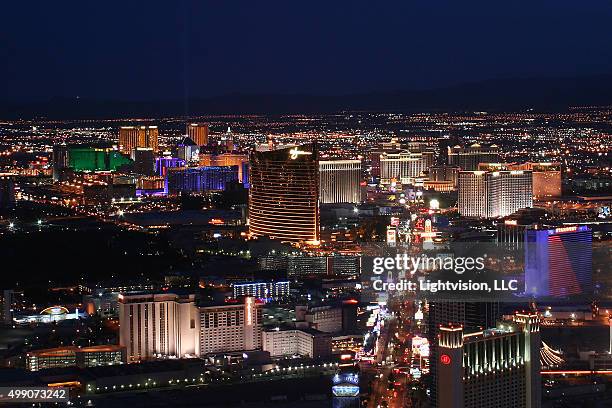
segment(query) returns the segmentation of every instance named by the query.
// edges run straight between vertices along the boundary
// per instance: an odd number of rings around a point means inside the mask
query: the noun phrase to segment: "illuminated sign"
[[[332,392],[335,397],[355,397],[359,396],[360,389],[358,386],[352,385],[336,385],[332,387]]]
[[[554,231],[554,233],[560,233],[569,232],[573,232],[578,230],[578,226],[572,226],[568,227],[564,227],[556,228]]]
[[[246,319],[247,325],[252,325],[253,302],[253,297],[247,297],[246,300]]]
[[[395,244],[396,242],[396,230],[390,227],[388,227],[387,232],[387,238],[386,240],[388,244]]]
[[[312,155],[312,152],[300,151],[297,147],[295,148],[294,148],[289,151],[290,155],[290,158],[293,160],[297,159],[299,155]]]
[[[452,361],[450,356],[446,354],[442,354],[440,357],[440,362],[444,365],[449,365],[451,362]]]

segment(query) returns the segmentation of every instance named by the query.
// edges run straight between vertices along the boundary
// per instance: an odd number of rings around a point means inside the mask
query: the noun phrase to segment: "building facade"
[[[233,284],[233,295],[235,299],[240,297],[247,296],[263,299],[272,299],[276,300],[288,297],[290,292],[290,281],[270,281],[268,282],[253,282],[237,283]]]
[[[198,310],[195,306],[195,295],[179,295],[167,293],[163,294],[120,294],[118,300],[119,304],[120,338],[120,345],[125,346],[127,350],[127,357],[129,362],[152,359],[161,356],[183,357],[187,355],[199,355],[199,319]]]
[[[320,231],[319,201],[318,151],[315,144],[309,144],[267,151],[256,151],[251,153],[250,161],[251,165],[250,171],[249,210],[249,232],[252,237],[261,237],[265,236],[283,241],[296,242],[307,242],[318,243]]]
[[[453,147],[448,147],[448,165],[458,167],[464,171],[471,171],[478,170],[478,165],[481,163],[500,163],[500,151],[498,146],[494,145],[486,147],[479,144],[474,144],[468,147],[464,147],[457,145]]]
[[[296,306],[296,320],[306,322],[310,328],[327,333],[339,333],[343,331],[343,324],[344,320],[342,307],[327,305],[325,306],[317,306],[313,307],[301,306]]]
[[[496,328],[466,333],[462,326],[447,325],[440,328],[438,343],[439,354],[436,359],[437,407],[442,408],[535,408],[541,407],[540,340],[540,322],[537,314],[525,313],[517,313],[511,321],[499,323]]]
[[[504,217],[514,213],[520,209],[533,207],[532,175],[530,171],[515,170],[517,171],[463,171],[459,172],[458,201],[458,209],[460,214],[465,217],[492,218]]]
[[[253,297],[246,297],[243,304],[205,306],[199,307],[199,323],[200,327],[199,346],[199,354],[204,355],[212,353],[255,350],[261,348],[262,328],[262,311],[261,304],[257,303]]]
[[[30,371],[37,371],[43,369],[53,368],[74,367],[84,368],[91,367],[123,364],[127,362],[127,358],[126,347],[115,345],[101,345],[81,348],[72,346],[30,351],[26,355],[26,368]]]
[[[388,184],[394,181],[404,184],[409,184],[416,178],[423,177],[425,173],[434,163],[434,154],[431,152],[413,152],[407,151],[387,153],[382,153],[380,157],[380,165],[381,183]]]
[[[141,175],[146,176],[155,176],[155,153],[152,148],[136,148],[132,150],[131,158],[134,163],[134,172]]]
[[[361,200],[361,190],[360,186],[361,180],[361,160],[328,160],[326,161],[319,161],[319,172],[320,182],[319,187],[320,199],[320,203],[324,204],[331,203],[359,203]]]
[[[264,351],[268,351],[271,357],[288,357],[297,355],[312,358],[323,358],[331,355],[331,340],[332,338],[330,334],[310,329],[288,329],[286,330],[278,330],[264,331],[262,335],[262,347]]]
[[[533,184],[533,195],[535,200],[546,200],[562,197],[562,172],[560,163],[538,162],[539,163],[529,162],[522,164],[513,164],[509,165],[509,170],[527,170],[532,172]]]
[[[167,183],[167,190],[169,194],[176,194],[188,192],[193,193],[199,193],[209,191],[221,191],[225,190],[227,184],[238,180],[238,166],[215,166],[213,167],[190,167],[170,168],[166,169]]]
[[[204,146],[208,145],[209,137],[209,125],[204,123],[190,123],[186,125],[186,134],[190,139],[194,141],[197,146]]]
[[[200,166],[238,166],[239,170],[238,177],[238,181],[244,184],[248,183],[248,171],[245,171],[248,166],[249,158],[247,154],[229,153],[216,154],[204,153],[200,153],[199,158],[199,162]]]
[[[124,126],[119,129],[119,140],[118,142],[120,151],[126,154],[130,154],[132,150],[137,147],[152,148],[156,153],[159,149],[159,145],[158,141],[159,135],[159,131],[157,126]]]
[[[586,295],[591,294],[593,289],[592,274],[592,230],[587,226],[566,226],[553,229],[541,229],[529,228],[525,230],[525,293],[534,297],[560,297]]]

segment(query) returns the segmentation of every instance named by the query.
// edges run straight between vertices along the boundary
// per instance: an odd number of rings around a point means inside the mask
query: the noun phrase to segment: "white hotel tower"
[[[533,313],[518,313],[513,316],[513,320],[499,322],[496,328],[466,334],[461,326],[441,326],[438,338],[438,349],[436,377],[437,403],[439,408],[537,408],[541,407],[540,340],[540,321],[538,315]]]
[[[319,161],[319,185],[320,203],[324,204],[331,203],[359,203],[361,200],[360,184],[361,180],[361,160],[331,160],[329,161]]]
[[[129,362],[152,359],[161,356],[185,357],[187,355],[199,355],[199,312],[195,304],[195,295],[157,294],[139,293],[141,294],[119,294],[120,345],[127,347],[127,358]]]
[[[504,217],[514,213],[520,209],[533,207],[533,192],[532,171],[517,170],[515,171],[460,171],[458,179],[458,209],[460,214],[465,217],[491,218]]]

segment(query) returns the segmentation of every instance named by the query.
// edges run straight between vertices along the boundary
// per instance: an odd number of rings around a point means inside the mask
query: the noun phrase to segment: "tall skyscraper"
[[[429,302],[428,319],[428,338],[430,346],[431,358],[433,362],[437,361],[439,353],[438,348],[438,340],[441,327],[451,323],[461,325],[465,330],[476,331],[495,326],[497,321],[502,317],[500,306],[498,302],[460,302],[441,301],[437,302]],[[437,365],[432,363],[430,367],[431,373],[431,382],[429,385],[431,389],[432,406],[437,406],[437,389],[438,385],[436,381]]]
[[[500,163],[500,154],[499,147],[495,145],[485,147],[478,144],[474,144],[468,147],[462,147],[458,145],[452,147],[448,147],[448,164],[451,166],[456,166],[465,171],[473,171],[478,169],[479,163]]]
[[[361,160],[331,160],[329,161],[319,161],[319,172],[320,182],[319,186],[320,198],[320,202],[324,204],[329,203],[359,203],[361,200],[361,192],[360,188],[361,176]]]
[[[561,164],[557,163],[539,162],[541,163],[529,162],[521,164],[508,164],[508,170],[528,170],[532,172],[533,184],[533,195],[535,200],[542,200],[558,198],[562,196],[562,179]]]
[[[381,183],[388,184],[395,181],[405,184],[411,183],[414,178],[423,177],[425,172],[433,165],[434,159],[433,152],[413,152],[407,151],[388,153],[382,153],[380,157],[380,165]]]
[[[156,153],[159,147],[158,143],[159,131],[157,126],[124,126],[119,129],[119,149],[126,154],[131,154],[132,149],[139,147],[152,148]]]
[[[304,241],[318,242],[320,230],[319,208],[318,151],[315,144],[309,144],[268,151],[256,151],[251,153],[250,160],[251,164],[250,175],[251,188],[249,194],[249,231],[252,236],[257,237],[268,236],[273,239],[296,242]]]
[[[155,156],[154,152],[152,148],[136,148],[132,150],[131,158],[134,162],[134,173],[147,176],[153,176],[155,173]]]
[[[186,134],[190,139],[194,141],[197,146],[204,146],[208,145],[209,135],[209,125],[204,123],[191,123],[186,125]]]
[[[512,214],[519,209],[533,207],[532,176],[530,171],[518,171],[460,171],[458,181],[458,205],[459,213],[465,217],[493,218],[502,217]]]
[[[536,297],[589,295],[592,291],[592,230],[587,226],[568,226],[552,229],[526,229],[525,234],[525,290],[526,294]]]
[[[199,319],[200,334],[199,355],[214,353],[255,350],[261,348],[262,332],[262,305],[256,302],[253,297],[246,297],[243,304],[203,306],[199,307]]]
[[[511,321],[501,322],[494,328],[467,333],[461,325],[446,325],[440,328],[438,342],[439,354],[436,359],[437,407],[442,408],[536,408],[541,406],[540,341],[539,316],[531,313],[517,313]]]
[[[65,169],[69,167],[68,145],[54,145],[53,148],[52,161],[53,159],[53,181],[56,182],[61,180],[62,173]]]
[[[16,201],[15,192],[15,186],[14,182],[13,175],[8,173],[0,173],[0,210],[14,207]]]
[[[402,150],[402,146],[397,138],[392,138],[389,142],[385,142],[381,143],[376,147],[370,151],[371,169],[371,175],[375,177],[380,177],[381,173],[380,161],[382,153],[397,153]]]
[[[120,294],[119,299],[120,345],[126,346],[128,361],[136,361],[152,359],[158,356],[166,356],[183,357],[187,355],[199,355],[199,325],[200,321],[197,308],[195,304],[195,295],[178,295],[169,293],[159,294]]]

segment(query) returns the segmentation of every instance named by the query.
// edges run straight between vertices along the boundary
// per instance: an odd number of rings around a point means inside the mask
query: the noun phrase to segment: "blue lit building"
[[[172,168],[184,167],[187,163],[185,161],[179,158],[171,157],[157,157],[155,163],[155,171],[156,175],[160,176],[165,177],[167,172],[167,169]]]
[[[238,166],[211,166],[207,167],[191,167],[169,168],[167,171],[167,190],[169,194],[176,194],[184,192],[198,193],[208,191],[223,191],[228,183],[238,181]]]
[[[568,226],[551,229],[526,229],[525,234],[525,294],[535,297],[562,297],[580,295],[587,295],[592,292],[592,230],[587,226]]]
[[[251,282],[237,283],[233,284],[233,292],[234,298],[245,296],[249,296],[261,299],[269,299],[276,300],[288,297],[290,293],[290,281],[260,281],[258,282]]]

